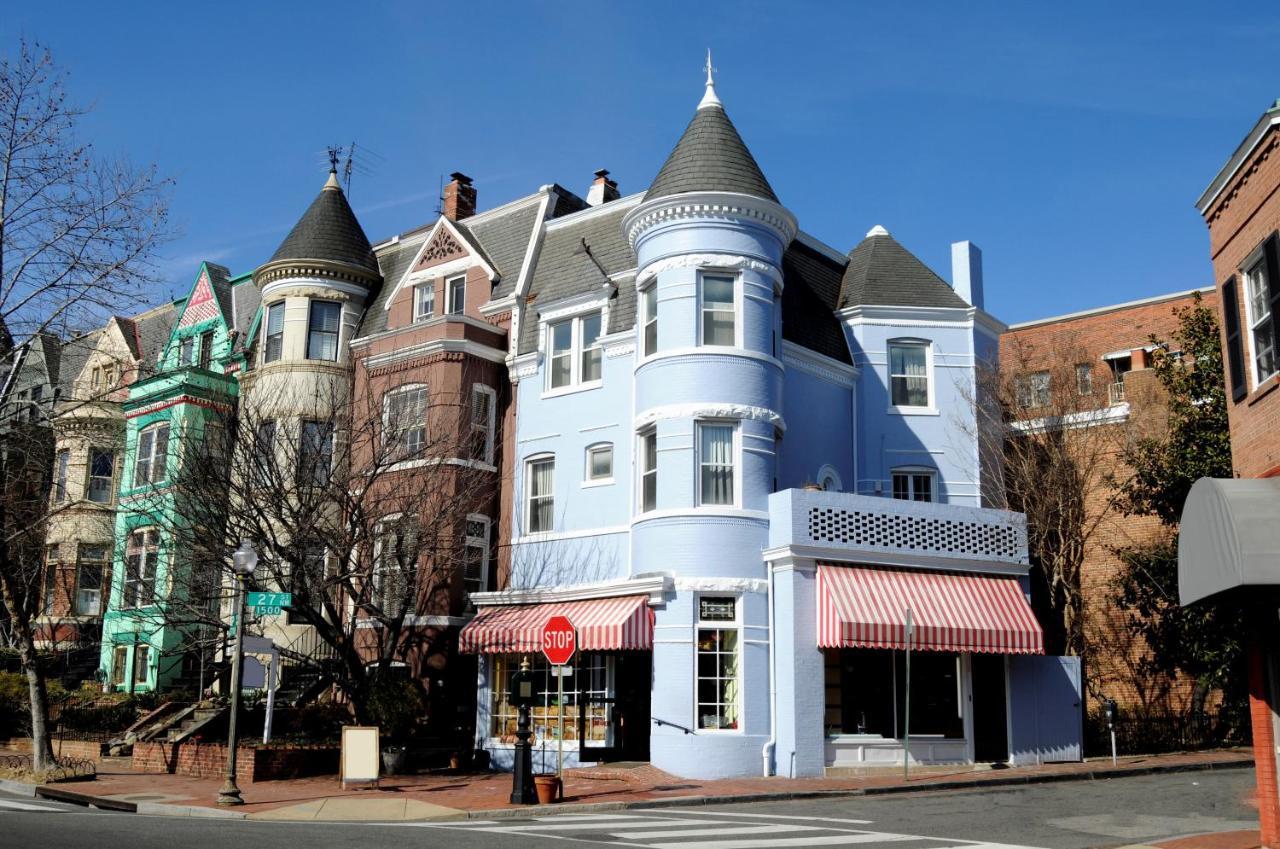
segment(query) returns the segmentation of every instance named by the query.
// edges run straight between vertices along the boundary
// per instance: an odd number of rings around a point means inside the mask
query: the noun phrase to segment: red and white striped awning
[[[818,606],[818,645],[822,648],[859,647],[905,649],[907,609],[911,611],[913,624],[912,649],[965,652],[1019,654],[1044,654],[1043,633],[1016,579],[989,575],[819,564],[817,574]]]
[[[543,627],[551,616],[562,615],[568,618],[576,630],[578,649],[586,651],[647,650],[652,649],[654,615],[648,604],[648,595],[639,595],[539,604],[498,606],[482,608],[475,618],[463,628],[460,634],[461,653],[532,653],[541,651]]]

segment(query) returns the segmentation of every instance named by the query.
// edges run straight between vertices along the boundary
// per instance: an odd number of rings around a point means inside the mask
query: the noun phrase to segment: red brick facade
[[[1041,371],[1051,376],[1054,413],[1077,409],[1079,416],[1097,416],[1094,425],[1074,431],[1080,452],[1100,461],[1104,467],[1095,470],[1087,507],[1097,523],[1090,536],[1081,573],[1085,640],[1089,648],[1085,671],[1091,696],[1115,698],[1122,706],[1145,712],[1183,712],[1191,695],[1191,683],[1164,678],[1152,679],[1140,670],[1147,650],[1143,642],[1126,627],[1125,612],[1117,607],[1115,582],[1122,565],[1115,549],[1153,542],[1165,533],[1157,518],[1125,516],[1111,505],[1116,491],[1106,482],[1107,475],[1125,476],[1119,453],[1127,441],[1139,435],[1157,435],[1165,425],[1166,408],[1149,362],[1150,337],[1168,340],[1177,326],[1175,310],[1193,304],[1192,293],[1182,293],[1013,326],[1001,339],[1001,376],[1010,383]],[[1047,414],[1033,403],[1020,416],[1030,420]],[[1076,366],[1090,370],[1086,387],[1076,384]],[[1208,307],[1216,306],[1216,293],[1211,290],[1201,293]],[[1115,372],[1127,362],[1132,369],[1118,376]]]

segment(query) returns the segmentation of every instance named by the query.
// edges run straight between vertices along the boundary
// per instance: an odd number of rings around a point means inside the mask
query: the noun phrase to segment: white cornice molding
[[[502,349],[486,346],[466,339],[436,339],[423,343],[398,349],[387,353],[369,356],[364,361],[365,369],[378,368],[430,355],[448,353],[460,353],[495,363],[505,363],[505,354]]]
[[[599,583],[557,587],[541,587],[469,594],[469,598],[478,607],[544,604],[571,601],[646,595],[650,605],[661,604],[674,589],[673,578],[663,575],[655,575]]]
[[[782,344],[782,361],[786,367],[796,369],[839,385],[852,388],[857,384],[861,372],[857,367],[837,361],[790,341],[784,340]]]
[[[675,220],[701,218],[748,219],[770,228],[780,238],[784,249],[793,239],[798,229],[794,215],[778,203],[750,195],[732,192],[691,192],[653,200],[638,205],[623,218],[622,229],[633,249],[640,233],[658,224]]]
[[[659,421],[675,419],[728,419],[742,421],[756,421],[768,423],[785,432],[786,426],[783,417],[780,413],[757,406],[716,402],[700,402],[659,406],[648,409],[636,416],[632,426],[637,430],[647,427]]]
[[[781,272],[776,266],[756,258],[731,253],[699,252],[668,257],[651,262],[636,274],[635,284],[637,288],[641,288],[660,273],[674,269],[699,268],[711,268],[728,271],[751,270],[767,276],[772,282],[776,291],[781,292],[784,284]]]

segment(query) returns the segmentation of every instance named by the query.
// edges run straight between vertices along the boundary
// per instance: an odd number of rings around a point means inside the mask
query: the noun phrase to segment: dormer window
[[[435,286],[433,280],[417,285],[413,288],[413,319],[414,323],[426,320],[434,315],[435,301]]]
[[[281,359],[283,350],[283,327],[285,304],[281,303],[272,304],[267,310],[266,325],[263,347],[263,363],[270,363]]]

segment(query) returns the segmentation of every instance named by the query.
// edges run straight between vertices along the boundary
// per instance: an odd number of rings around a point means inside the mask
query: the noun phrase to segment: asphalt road
[[[71,805],[0,795],[0,846],[55,846],[61,849],[205,849],[209,847],[303,847],[307,849],[347,849],[360,844],[477,849],[546,849],[606,846],[642,849],[780,849],[850,846],[867,849],[1006,849],[1011,846],[1047,849],[1080,849],[1149,842],[1205,832],[1256,828],[1256,813],[1247,802],[1253,787],[1253,771],[1241,769],[985,790],[722,806],[619,811],[588,815],[546,815],[539,809],[531,819],[428,824],[287,823],[157,817],[93,811]]]

